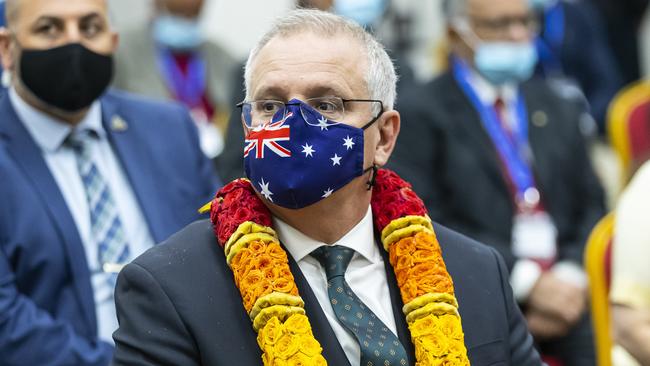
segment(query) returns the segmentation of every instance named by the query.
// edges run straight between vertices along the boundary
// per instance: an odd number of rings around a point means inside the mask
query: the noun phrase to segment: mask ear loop
[[[367,190],[369,191],[375,186],[376,182],[376,178],[378,170],[378,169],[377,165],[373,164],[373,166],[365,170],[364,173],[371,171],[371,176],[367,183]]]

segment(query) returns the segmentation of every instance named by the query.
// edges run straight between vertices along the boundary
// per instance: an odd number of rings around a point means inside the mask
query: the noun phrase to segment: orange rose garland
[[[410,185],[399,178],[395,173],[385,170],[380,170],[377,177],[377,184],[373,193],[372,206],[376,229],[381,233],[382,244],[389,253],[389,260],[394,270],[404,305],[403,309],[415,348],[416,366],[441,365],[469,365],[458,307],[454,292],[453,281],[446,268],[440,247],[423,203],[413,192]]]
[[[218,192],[214,200],[205,209],[210,211],[215,234],[226,255],[227,262],[233,272],[234,281],[241,294],[244,308],[251,318],[259,346],[263,352],[262,359],[264,365],[326,365],[320,344],[314,337],[289,265],[286,251],[281,246],[275,232],[271,227],[271,214],[255,193],[249,181],[240,178],[227,185]],[[408,184],[391,171],[380,169],[377,174],[371,205],[376,228],[381,234],[381,242],[389,254],[389,260],[394,269],[404,305],[403,309],[415,349],[416,365],[469,365],[452,279],[446,269],[439,244],[424,205]]]

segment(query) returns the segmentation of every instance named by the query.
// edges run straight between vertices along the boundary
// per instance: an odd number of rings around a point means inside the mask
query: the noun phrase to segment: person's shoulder
[[[462,234],[437,223],[434,223],[434,228],[436,236],[440,244],[444,254],[460,258],[464,260],[473,260],[495,262],[495,251],[490,247],[480,243]]]
[[[176,113],[187,110],[180,103],[173,101],[156,99],[122,90],[111,88],[102,97],[102,102],[106,102],[114,104],[123,109],[130,109],[145,110],[164,115],[174,111]]]
[[[146,125],[148,132],[165,132],[171,129],[172,133],[176,133],[177,128],[186,129],[190,118],[189,112],[186,107],[175,101],[159,100],[116,89],[110,89],[101,97],[101,102],[113,108],[121,117],[130,119],[128,122],[134,122],[140,125]],[[148,127],[155,127],[155,131]]]
[[[233,54],[232,54],[224,47],[219,43],[212,40],[206,40],[201,46],[201,51],[209,57],[216,59],[220,61],[225,62],[229,65],[233,65],[237,63],[237,62]]]
[[[165,241],[151,248],[132,261],[128,266],[138,266],[146,271],[165,287],[177,287],[185,283],[191,283],[205,277],[206,274],[220,272],[227,274],[228,269],[224,257],[223,251],[217,242],[210,221],[206,219],[197,221],[188,225]],[[215,281],[221,276],[214,276]]]
[[[455,81],[452,74],[449,72],[445,72],[429,80],[422,82],[410,84],[408,88],[403,88],[398,100],[399,104],[404,104],[408,105],[412,102],[420,103],[423,98],[429,99],[433,104],[440,100],[439,97],[447,93],[450,87],[454,85]]]

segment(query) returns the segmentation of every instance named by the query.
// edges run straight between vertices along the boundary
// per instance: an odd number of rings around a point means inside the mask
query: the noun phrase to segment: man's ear
[[[400,130],[401,120],[399,112],[394,110],[390,110],[383,113],[382,117],[378,120],[379,140],[375,150],[375,155],[374,164],[380,167],[385,166],[394,149],[398,135]]]
[[[112,53],[115,53],[117,50],[119,46],[120,40],[119,33],[115,32],[111,32],[112,51]]]
[[[11,54],[11,38],[10,33],[8,29],[4,27],[0,27],[0,62],[3,69],[7,70],[11,70],[13,67],[13,58]]]

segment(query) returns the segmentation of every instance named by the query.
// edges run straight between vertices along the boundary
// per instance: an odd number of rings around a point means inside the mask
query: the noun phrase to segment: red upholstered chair
[[[623,182],[627,183],[635,171],[642,163],[650,158],[650,81],[640,81],[629,86],[620,91],[610,104],[608,118],[608,132],[611,143],[617,153],[623,169]]]
[[[591,302],[591,313],[594,331],[596,351],[598,366],[612,366],[611,355],[612,342],[610,322],[609,291],[611,281],[611,253],[613,238],[614,218],[614,214],[609,214],[600,221],[594,228],[588,240],[585,250],[585,268],[588,276]]]

